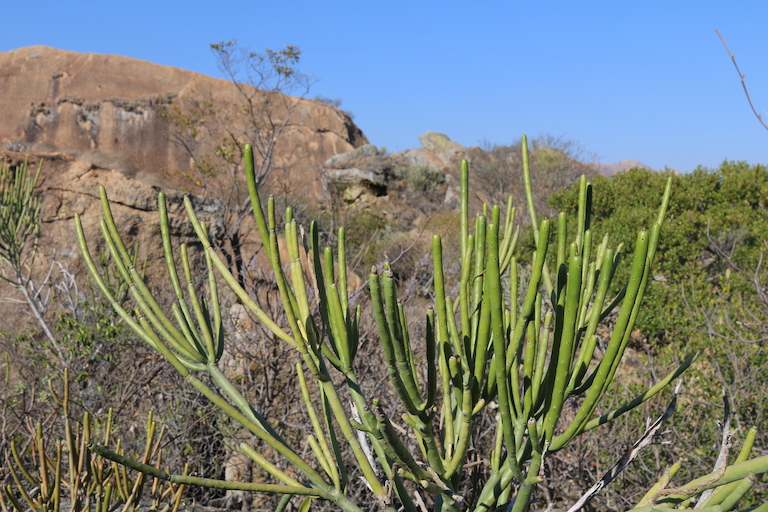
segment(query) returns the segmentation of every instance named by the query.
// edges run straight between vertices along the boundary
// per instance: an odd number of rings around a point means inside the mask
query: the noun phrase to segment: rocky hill
[[[167,116],[160,115],[163,108],[210,101],[223,110],[222,117],[236,118],[243,99],[233,83],[180,69],[115,55],[76,53],[43,46],[33,46],[0,53],[0,113],[0,143],[9,149],[66,152],[77,159],[91,161],[102,167],[116,170],[154,185],[189,188],[194,186],[178,178],[179,172],[190,171],[190,157],[183,147],[171,141],[168,135],[171,129]],[[330,156],[353,149],[368,142],[364,134],[343,111],[326,104],[292,97],[297,104],[291,118],[291,129],[286,132],[277,157],[273,179],[276,183],[289,184],[301,194],[316,198],[321,189],[317,168]],[[212,150],[213,142],[202,129],[195,141],[196,151],[203,152]],[[301,155],[298,160],[288,155]]]

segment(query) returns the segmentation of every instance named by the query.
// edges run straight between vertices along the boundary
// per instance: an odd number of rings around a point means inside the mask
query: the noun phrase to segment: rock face
[[[188,71],[121,56],[77,53],[41,46],[34,46],[0,53],[0,114],[0,143],[12,150],[61,151],[155,185],[180,188],[183,184],[166,171],[190,171],[189,155],[183,148],[169,140],[170,120],[159,114],[160,108],[209,100],[234,113],[243,100],[233,83]],[[346,114],[334,107],[313,101],[295,98],[296,105],[291,120],[291,129],[284,138],[276,158],[275,182],[296,187],[296,193],[315,198],[322,190],[317,171],[323,161],[335,154],[345,152],[367,143],[365,136]],[[202,150],[213,148],[213,142],[201,134],[195,145]]]
[[[158,188],[115,171],[98,168],[90,162],[76,161],[69,155],[57,153],[29,154],[0,151],[0,163],[5,166],[18,166],[28,158],[31,171],[42,163],[42,172],[37,186],[43,198],[41,213],[42,224],[38,252],[32,271],[36,285],[40,286],[51,268],[51,284],[59,283],[63,270],[77,277],[80,293],[85,293],[88,272],[79,249],[74,221],[74,214],[80,214],[91,255],[96,259],[105,247],[98,224],[103,217],[99,196],[99,186],[103,185],[107,190],[114,218],[128,248],[138,247],[138,258],[140,262],[146,261],[146,275],[150,286],[157,289],[161,294],[170,292],[163,278],[166,274],[160,239],[157,205]],[[182,195],[173,191],[166,191],[170,229],[175,248],[183,242],[189,246],[192,259],[198,269],[202,269],[201,246],[187,217],[182,202]],[[223,206],[220,201],[191,196],[197,214],[208,226],[212,237],[222,230]],[[32,318],[19,314],[19,304],[0,302],[0,331],[18,332],[20,325],[29,325]],[[9,286],[3,285],[0,294],[4,298],[19,299],[21,294]],[[59,310],[62,299],[54,293],[50,302],[50,310]]]

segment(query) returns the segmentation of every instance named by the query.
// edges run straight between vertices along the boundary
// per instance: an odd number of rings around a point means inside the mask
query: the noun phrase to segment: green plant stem
[[[220,489],[233,490],[245,490],[286,494],[285,493],[313,496],[321,496],[332,500],[330,496],[319,490],[310,487],[240,482],[232,482],[191,476],[173,475],[149,465],[133,460],[95,443],[89,443],[88,449],[107,459],[144,474],[169,482]]]

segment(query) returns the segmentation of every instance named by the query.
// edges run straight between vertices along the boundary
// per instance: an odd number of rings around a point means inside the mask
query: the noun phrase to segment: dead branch
[[[731,415],[729,402],[727,393],[723,389],[724,418],[722,424],[719,424],[722,430],[722,437],[721,448],[714,466],[714,471],[718,474],[724,473],[727,465],[728,458],[732,444],[732,436],[733,432],[730,426]],[[701,495],[698,502],[694,508],[698,509],[703,507],[709,497],[715,489],[707,489]]]
[[[738,74],[746,97],[748,101],[750,107],[757,118],[763,127],[768,130],[768,125],[763,119],[761,114],[757,112],[756,108],[754,106],[747,88],[745,81],[745,76],[740,70],[738,66],[736,61],[735,56],[729,49],[723,37],[720,33],[718,29],[715,30],[729,55],[736,69]]]

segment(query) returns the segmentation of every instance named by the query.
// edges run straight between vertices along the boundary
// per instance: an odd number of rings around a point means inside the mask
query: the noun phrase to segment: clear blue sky
[[[736,73],[714,30],[719,28],[737,58],[757,108],[768,110],[768,0],[568,1],[398,1],[378,2],[221,0],[216,2],[112,1],[0,1],[4,23],[0,35],[0,52],[36,43],[74,51],[119,54],[221,77],[207,45],[232,38],[255,50],[292,44],[302,48],[301,70],[320,79],[310,94],[342,99],[372,143],[395,151],[419,146],[417,136],[428,130],[442,132],[463,145],[512,142],[525,132],[530,136],[548,133],[576,141],[606,164],[631,157],[655,168],[671,167],[686,172],[700,165],[716,168],[725,158],[768,164],[768,131],[761,127],[749,109]]]

